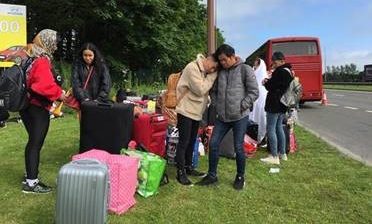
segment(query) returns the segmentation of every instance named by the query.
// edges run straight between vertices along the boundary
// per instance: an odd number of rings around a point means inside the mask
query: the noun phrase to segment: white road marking
[[[351,107],[347,106],[343,107],[347,109],[358,110],[360,108]]]
[[[367,111],[365,112],[372,113],[372,111],[368,110],[366,110]]]
[[[331,104],[331,103],[327,105],[332,106],[336,107],[340,105],[336,104]]]
[[[346,95],[338,94],[333,94],[334,96],[343,97]]]

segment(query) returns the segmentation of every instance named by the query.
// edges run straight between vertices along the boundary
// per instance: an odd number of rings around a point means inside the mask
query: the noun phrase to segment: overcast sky
[[[217,25],[222,31],[227,43],[233,46],[238,54],[244,58],[249,55],[269,38],[291,36],[312,36],[320,38],[323,55],[323,61],[328,65],[341,65],[355,63],[360,71],[365,64],[372,64],[372,0],[216,0],[216,19]],[[206,4],[207,0],[201,1]]]

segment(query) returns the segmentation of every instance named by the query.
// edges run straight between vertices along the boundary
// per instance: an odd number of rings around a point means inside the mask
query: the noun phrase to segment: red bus
[[[364,72],[362,77],[362,81],[367,82],[372,82],[372,64],[368,64],[370,65],[365,65],[364,68]]]
[[[263,59],[269,69],[272,63],[271,58],[272,53],[276,51],[280,51],[286,56],[286,62],[291,64],[296,76],[299,77],[299,80],[303,87],[303,95],[301,99],[301,103],[308,101],[317,101],[321,100],[323,91],[322,66],[322,61],[320,43],[318,38],[312,37],[286,37],[282,38],[278,38],[270,39],[267,41],[246,59],[246,63],[252,65],[257,57]]]

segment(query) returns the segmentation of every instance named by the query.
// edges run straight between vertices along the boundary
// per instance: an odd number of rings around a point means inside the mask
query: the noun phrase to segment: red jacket
[[[38,97],[34,97],[32,93],[30,96],[30,102],[31,104],[43,107],[48,110],[49,110],[53,101],[57,100],[61,96],[62,92],[62,88],[55,83],[54,77],[52,71],[52,67],[51,63],[47,57],[41,57],[34,60],[28,73],[27,80],[27,86],[32,92],[37,94],[45,98],[50,101],[46,104],[41,102],[41,101]]]

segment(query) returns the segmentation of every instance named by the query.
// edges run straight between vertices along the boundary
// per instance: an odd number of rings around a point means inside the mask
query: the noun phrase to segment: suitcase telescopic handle
[[[113,103],[98,102],[97,101],[97,106],[102,107],[108,107],[109,108],[113,107]]]
[[[80,159],[72,161],[73,164],[82,165],[94,165],[101,164],[101,162],[99,160],[95,159]]]

